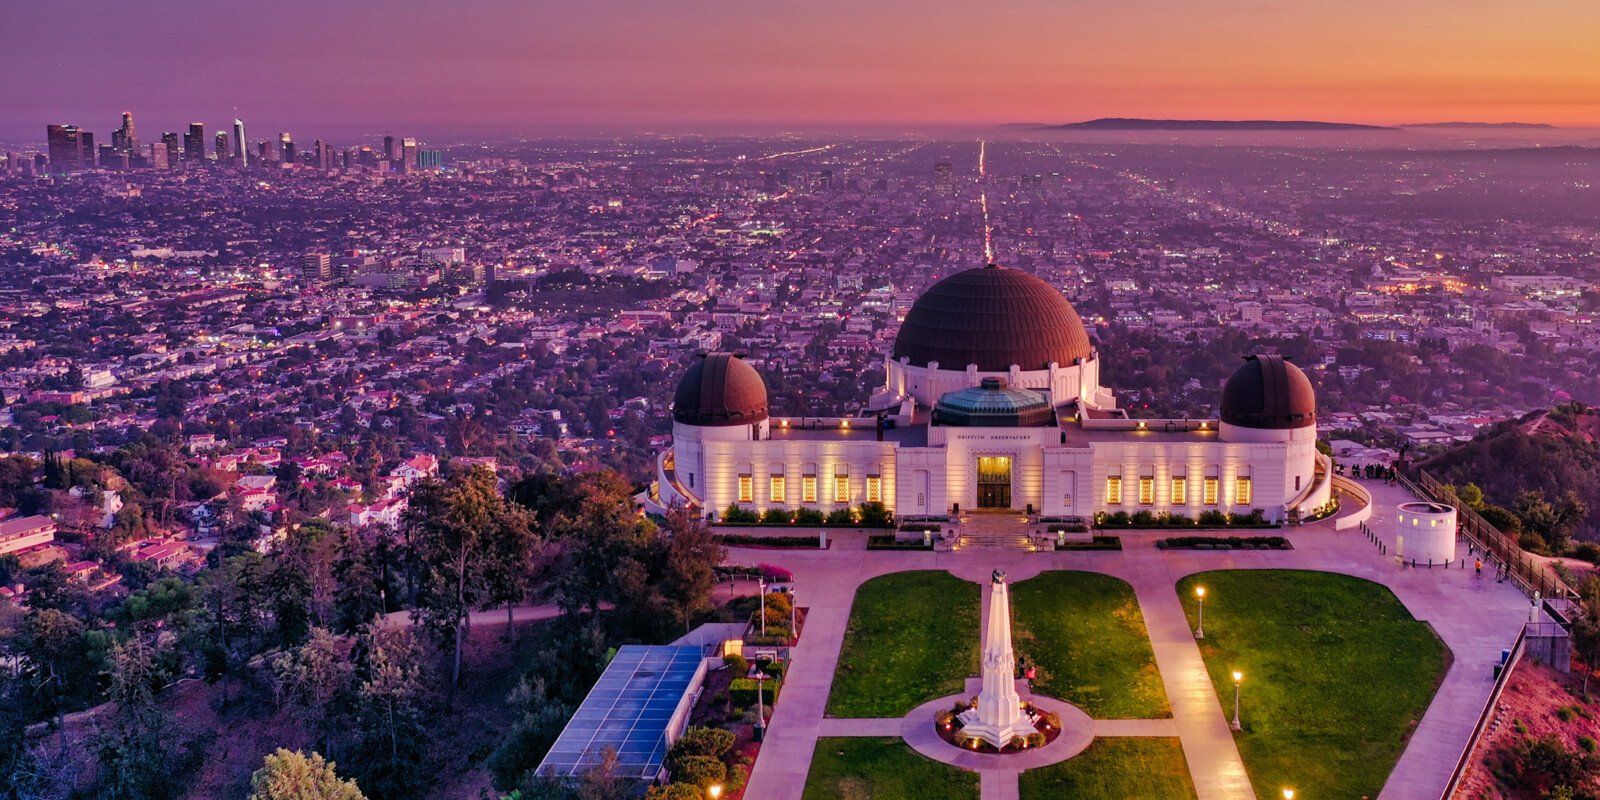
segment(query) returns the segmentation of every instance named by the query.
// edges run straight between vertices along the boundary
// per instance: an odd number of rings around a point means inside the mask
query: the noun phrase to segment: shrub
[[[819,543],[818,536],[794,535],[766,536],[751,534],[720,534],[717,539],[725,546],[784,548],[817,548]]]
[[[1014,737],[1010,743],[1013,746],[1031,748],[1040,747],[1046,745],[1046,738],[1043,733],[1035,733]]]
[[[1133,514],[1130,520],[1131,524],[1135,527],[1146,528],[1155,527],[1157,523],[1157,518],[1153,512],[1146,510],[1142,510]]]
[[[872,502],[861,505],[859,509],[859,516],[860,524],[864,527],[891,527],[893,523],[893,515],[882,502]]]
[[[931,544],[925,545],[921,539],[906,541],[899,541],[894,534],[873,534],[868,537],[867,549],[872,550],[926,550],[931,549]]]
[[[740,678],[733,681],[729,689],[730,699],[736,708],[744,708],[754,706],[757,700],[757,689],[758,681],[750,678]],[[767,680],[761,690],[764,701],[769,707],[773,704],[779,692],[781,681]]]
[[[826,517],[819,509],[803,508],[796,511],[794,515],[794,521],[796,524],[809,525],[820,525],[824,523]]]
[[[1577,715],[1573,708],[1569,706],[1564,706],[1557,709],[1555,713],[1558,719],[1562,722],[1570,722],[1574,720]]]
[[[1205,526],[1223,526],[1229,523],[1228,515],[1220,511],[1214,510],[1207,510],[1200,513],[1198,517],[1198,524]]]
[[[774,582],[792,582],[793,578],[793,572],[780,566],[762,563],[757,565],[760,575],[764,576],[769,583]]]
[[[1568,750],[1557,735],[1549,734],[1544,736],[1523,738],[1501,751],[1504,771],[1516,787],[1544,793],[1558,786],[1585,786],[1600,770],[1600,758],[1590,753]]]
[[[772,679],[781,679],[785,671],[785,665],[780,661],[768,660],[770,661],[762,661],[757,663],[757,668]]]
[[[825,524],[832,526],[842,526],[847,527],[856,525],[856,519],[853,510],[846,508],[831,510],[825,517]]]
[[[735,742],[735,734],[731,731],[719,728],[705,727],[689,727],[672,746],[669,752],[669,765],[681,762],[685,758],[693,756],[707,756],[719,759],[731,749]]]
[[[1593,564],[1600,564],[1600,546],[1593,542],[1584,541],[1578,543],[1571,549],[1571,556]]]
[[[793,520],[793,514],[789,510],[775,507],[767,509],[760,517],[762,524],[790,524]]]
[[[748,663],[742,655],[735,653],[731,653],[723,656],[723,661],[735,674],[741,676],[747,674],[748,670]]]
[[[1597,748],[1597,743],[1595,738],[1585,735],[1581,735],[1577,737],[1577,742],[1581,749],[1589,753],[1595,753]]]
[[[645,796],[647,800],[704,800],[705,794],[700,787],[687,783],[672,783],[664,786],[650,787]]]
[[[730,524],[753,524],[760,521],[760,517],[755,511],[741,508],[736,504],[732,504],[723,512],[722,522]]]
[[[727,777],[726,765],[717,757],[697,755],[683,757],[678,760],[672,775],[674,783],[685,783],[705,789],[713,785],[722,783]]]

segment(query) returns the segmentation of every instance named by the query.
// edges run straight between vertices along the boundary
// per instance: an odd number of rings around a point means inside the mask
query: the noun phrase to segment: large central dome
[[[962,370],[972,363],[985,372],[1007,371],[1013,363],[1025,370],[1043,370],[1051,361],[1065,367],[1092,355],[1092,346],[1081,319],[1060,291],[1032,274],[991,265],[955,273],[935,283],[915,301],[896,337],[892,352],[893,359],[909,358],[910,365],[922,367],[937,361],[941,370]]]

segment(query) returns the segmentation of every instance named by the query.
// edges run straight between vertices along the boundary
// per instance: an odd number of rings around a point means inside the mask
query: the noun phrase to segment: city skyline
[[[485,0],[462,4],[422,4],[398,11],[363,1],[331,7],[291,0],[268,15],[245,14],[242,7],[174,2],[135,10],[73,3],[19,7],[0,39],[12,58],[11,79],[0,90],[0,137],[35,136],[38,125],[131,109],[163,131],[197,120],[263,119],[279,130],[313,129],[331,136],[366,135],[399,121],[427,135],[756,130],[784,128],[945,129],[1106,117],[1318,119],[1379,124],[1444,121],[1537,122],[1576,127],[1600,125],[1600,11],[1574,0],[1514,9],[1474,0],[1440,15],[1437,2],[1390,9],[1344,1],[1303,8],[1238,1],[1193,8],[1144,1],[1111,8],[1020,2],[985,11],[950,3],[879,2],[849,7],[830,2],[772,8],[757,16],[716,1],[668,9],[613,2],[567,7]],[[118,53],[116,81],[93,53]]]

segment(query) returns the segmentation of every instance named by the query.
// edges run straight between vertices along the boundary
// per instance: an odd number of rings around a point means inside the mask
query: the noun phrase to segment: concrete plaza
[[[1163,551],[1153,543],[1174,534],[1161,531],[1120,532],[1124,550],[1029,553],[1018,550],[967,550],[954,552],[866,551],[864,535],[841,535],[829,551],[730,549],[730,562],[778,564],[795,572],[798,604],[807,610],[806,624],[745,796],[765,800],[798,800],[803,792],[814,748],[819,736],[901,736],[901,720],[847,720],[826,718],[825,709],[856,589],[871,577],[908,570],[939,569],[982,585],[997,567],[1016,583],[1048,570],[1080,570],[1109,574],[1130,583],[1140,605],[1173,713],[1171,720],[1094,721],[1094,735],[1178,736],[1200,800],[1255,798],[1224,713],[1174,587],[1185,575],[1217,569],[1276,569],[1321,570],[1365,578],[1389,587],[1416,619],[1429,623],[1455,656],[1452,665],[1383,790],[1379,800],[1438,800],[1493,685],[1492,666],[1528,620],[1530,601],[1509,583],[1497,584],[1489,571],[1476,580],[1471,569],[1402,569],[1357,530],[1336,531],[1330,520],[1283,530],[1295,546],[1289,551]],[[983,761],[960,765],[979,771],[983,800],[1018,797],[1018,773],[1035,764],[989,756]],[[1400,488],[1370,481],[1362,483],[1373,495],[1372,528],[1393,547],[1394,506],[1416,499]],[[1467,559],[1466,544],[1459,544],[1459,556]]]

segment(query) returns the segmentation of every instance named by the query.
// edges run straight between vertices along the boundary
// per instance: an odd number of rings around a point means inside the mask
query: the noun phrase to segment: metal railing
[[[1418,482],[1414,483],[1404,475],[1398,475],[1396,480],[1418,497],[1450,505],[1458,511],[1458,532],[1489,559],[1506,567],[1508,575],[1516,586],[1531,598],[1537,593],[1542,598],[1574,598],[1578,595],[1552,568],[1529,554],[1511,537],[1504,534],[1475,511],[1460,501],[1451,487],[1438,481],[1425,471],[1418,470]]]
[[[1505,687],[1514,668],[1521,658],[1528,629],[1524,627],[1519,633],[1511,649],[1510,655],[1496,680],[1493,688],[1482,709],[1472,732],[1454,769],[1450,780],[1441,796],[1441,800],[1451,800],[1465,776],[1469,764],[1477,748],[1478,743],[1493,714]]]

